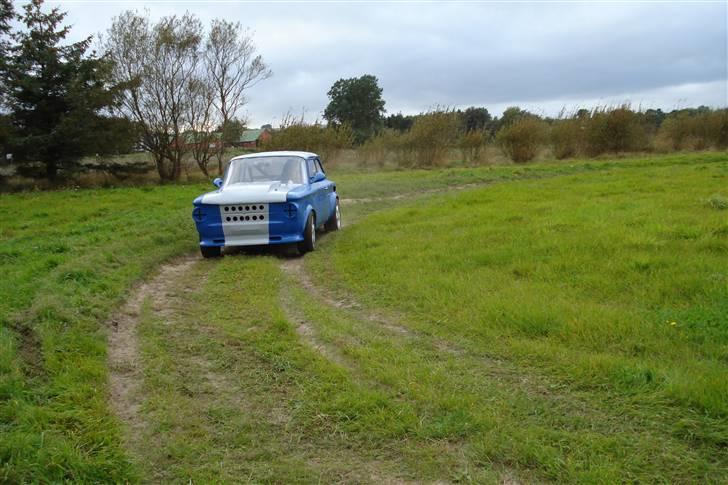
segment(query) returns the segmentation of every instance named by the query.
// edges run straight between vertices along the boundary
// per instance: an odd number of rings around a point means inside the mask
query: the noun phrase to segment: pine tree
[[[4,105],[3,100],[6,89],[4,86],[4,81],[6,77],[6,63],[8,52],[9,54],[11,29],[10,22],[15,16],[12,0],[0,0],[0,108]]]
[[[15,45],[11,46],[5,69],[7,99],[17,136],[15,149],[19,160],[44,162],[46,176],[52,180],[56,179],[60,169],[73,167],[76,161],[84,155],[104,151],[113,140],[114,120],[104,115],[114,101],[114,88],[109,86],[110,66],[106,60],[88,52],[92,37],[76,43],[62,44],[71,28],[61,25],[66,14],[55,8],[47,13],[43,11],[43,0],[31,0],[19,17],[26,29],[14,34]]]

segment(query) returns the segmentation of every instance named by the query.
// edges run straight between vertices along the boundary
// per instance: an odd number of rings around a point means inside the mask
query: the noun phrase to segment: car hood
[[[263,203],[286,202],[288,193],[304,187],[300,184],[283,184],[279,182],[267,183],[234,184],[204,195],[201,201],[204,204],[212,204],[219,205],[241,203]]]

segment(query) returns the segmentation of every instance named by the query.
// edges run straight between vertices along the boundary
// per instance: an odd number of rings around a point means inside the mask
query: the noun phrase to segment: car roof
[[[290,157],[293,156],[300,157],[306,159],[313,157],[319,157],[315,153],[300,151],[271,151],[267,152],[262,152],[238,156],[231,159],[231,161],[234,160],[252,158],[263,157],[282,156],[286,156]]]

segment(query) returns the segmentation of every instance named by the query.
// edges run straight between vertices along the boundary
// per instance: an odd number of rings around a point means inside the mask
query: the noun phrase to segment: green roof
[[[222,134],[220,132],[216,132],[209,134],[188,131],[182,134],[182,138],[184,142],[189,144],[196,143],[204,139],[208,136],[212,139],[219,140]]]
[[[262,129],[250,129],[248,130],[244,130],[240,138],[240,142],[244,143],[257,141],[260,136],[264,130]]]

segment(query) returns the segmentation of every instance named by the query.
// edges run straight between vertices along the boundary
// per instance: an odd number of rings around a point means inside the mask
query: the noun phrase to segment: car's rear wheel
[[[222,248],[217,246],[200,246],[201,253],[204,258],[214,258],[222,256]]]
[[[315,250],[316,235],[315,226],[315,217],[312,212],[308,217],[305,228],[304,233],[304,240],[298,243],[298,251],[302,254]]]
[[[337,198],[334,212],[325,225],[325,229],[328,231],[335,231],[341,229],[341,214],[339,202]]]

